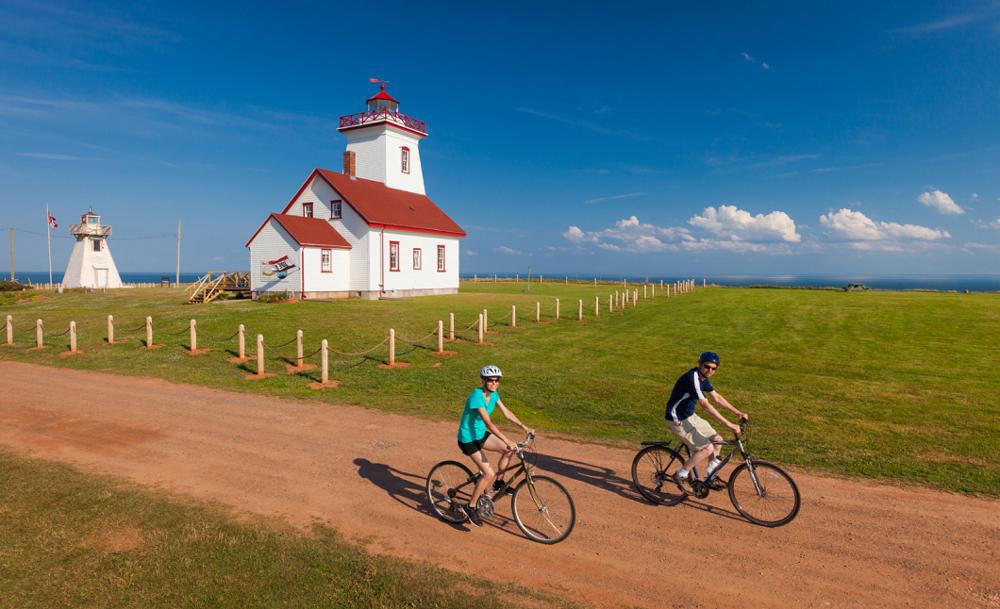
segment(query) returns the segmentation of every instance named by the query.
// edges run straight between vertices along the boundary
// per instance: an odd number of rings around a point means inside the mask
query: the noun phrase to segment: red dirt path
[[[283,517],[303,527],[319,519],[378,552],[508,579],[601,607],[1000,607],[1000,502],[927,490],[876,485],[794,472],[805,500],[799,518],[784,528],[766,529],[748,524],[734,513],[724,493],[672,508],[651,506],[639,499],[628,481],[632,451],[540,437],[540,463],[566,483],[578,506],[578,523],[569,539],[553,547],[528,542],[509,520],[509,502],[500,502],[498,519],[477,531],[448,525],[429,515],[423,499],[423,478],[435,461],[461,457],[454,445],[454,425],[356,408],[253,396],[147,379],[0,362],[0,443],[22,453],[73,464],[82,470],[118,476],[143,484],[216,501],[254,513]],[[483,560],[503,568],[483,570]]]

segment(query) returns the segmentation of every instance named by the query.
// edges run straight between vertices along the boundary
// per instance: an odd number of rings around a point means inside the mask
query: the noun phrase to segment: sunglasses
[[[702,364],[702,367],[707,370],[711,371],[715,371],[718,367],[719,366],[713,365]]]
[[[484,382],[493,383],[499,383],[501,379],[497,378],[488,378],[484,380],[486,381]]]

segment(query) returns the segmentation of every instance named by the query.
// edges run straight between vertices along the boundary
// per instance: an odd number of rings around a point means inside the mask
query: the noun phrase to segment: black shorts
[[[471,455],[481,450],[487,438],[491,435],[488,430],[483,437],[477,440],[473,440],[472,442],[463,442],[459,441],[458,445],[463,454],[467,455]]]

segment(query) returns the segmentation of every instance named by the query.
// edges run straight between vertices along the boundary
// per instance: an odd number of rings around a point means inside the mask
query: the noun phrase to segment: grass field
[[[338,537],[335,532],[317,526],[308,537],[281,522],[233,520],[225,510],[135,488],[106,478],[82,475],[69,467],[16,457],[0,451],[0,606],[20,608],[112,607],[144,609],[273,608],[395,608],[408,607],[451,609],[513,607],[568,607],[566,602],[514,586],[504,586],[420,564],[374,556]]]
[[[1000,380],[994,348],[1000,340],[1000,295],[940,293],[711,288],[676,297],[643,301],[626,312],[607,315],[606,299],[613,286],[521,283],[464,283],[460,295],[393,301],[352,301],[269,304],[235,301],[202,305],[184,305],[182,291],[168,289],[122,290],[105,294],[39,293],[29,302],[0,301],[0,315],[13,314],[18,344],[0,349],[0,358],[50,365],[158,377],[233,390],[335,403],[347,403],[441,419],[455,419],[481,365],[495,362],[505,370],[502,398],[524,419],[541,430],[624,444],[666,435],[662,405],[675,379],[707,348],[720,352],[724,361],[714,381],[718,390],[755,419],[752,452],[776,462],[849,476],[901,482],[972,494],[1000,496],[1000,406],[995,396]],[[252,381],[243,380],[252,362],[241,367],[226,361],[237,344],[230,337],[240,322],[246,325],[250,352],[254,335],[261,333],[269,345],[284,343],[302,328],[308,353],[326,337],[335,351],[360,352],[380,342],[392,326],[400,337],[397,358],[413,365],[392,371],[377,367],[387,355],[384,346],[367,357],[333,357],[332,377],[343,382],[338,388],[316,392],[306,387],[319,371]],[[423,337],[454,311],[458,330],[469,326],[483,307],[489,307],[492,330],[485,347],[463,340],[445,346],[459,353],[452,357],[435,357],[431,337],[412,347],[405,339]],[[43,318],[48,334],[64,331],[71,319],[79,323],[81,356],[61,357],[67,338],[51,339],[50,348],[31,352],[33,319]],[[212,347],[214,352],[190,358],[185,352],[187,319],[198,318],[200,347]],[[160,350],[139,349],[144,316],[154,317]],[[108,346],[103,340],[107,314],[116,316],[119,337],[129,336],[127,344]],[[284,368],[277,356],[294,354],[294,345],[267,351],[270,371]],[[580,297],[585,303],[586,322],[570,321]],[[520,329],[508,327],[510,304],[517,304]],[[563,321],[551,320],[556,297],[561,298]],[[594,295],[604,298],[600,319],[593,319]],[[535,302],[541,302],[545,324],[533,323]],[[474,330],[465,330],[459,335],[471,340]]]

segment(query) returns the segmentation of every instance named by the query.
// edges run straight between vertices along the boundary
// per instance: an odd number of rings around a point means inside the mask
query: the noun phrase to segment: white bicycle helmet
[[[502,372],[498,366],[492,365],[486,365],[481,368],[480,373],[480,378],[495,377],[500,378],[503,376]]]

